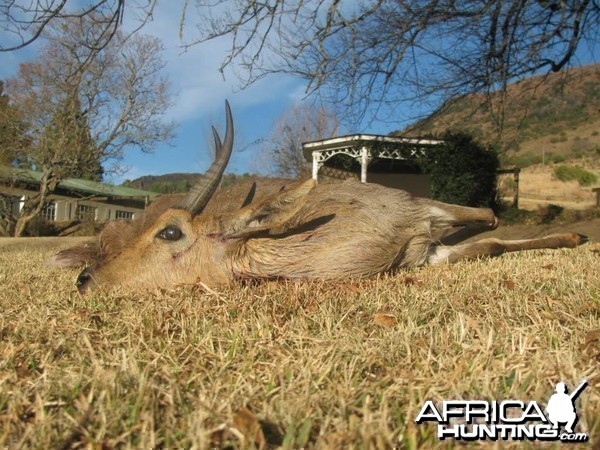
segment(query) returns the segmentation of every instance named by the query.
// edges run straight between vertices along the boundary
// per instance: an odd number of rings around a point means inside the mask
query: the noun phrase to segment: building
[[[133,219],[154,199],[160,195],[152,192],[107,184],[81,179],[65,179],[59,183],[54,193],[50,195],[42,213],[44,219],[50,221],[67,221],[74,220],[102,222],[119,219]],[[10,209],[14,217],[18,215],[27,197],[35,195],[39,192],[41,173],[36,171],[6,167],[0,167],[0,210]]]

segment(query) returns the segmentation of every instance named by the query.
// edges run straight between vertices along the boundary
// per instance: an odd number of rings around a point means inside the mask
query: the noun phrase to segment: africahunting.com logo
[[[525,402],[518,400],[490,401],[478,400],[455,400],[443,401],[437,406],[431,401],[426,401],[415,420],[417,424],[432,422],[437,423],[437,435],[440,440],[450,439],[470,441],[481,440],[510,440],[521,441],[528,440],[578,442],[588,441],[588,435],[581,432],[577,433],[574,429],[578,419],[575,401],[589,383],[585,380],[569,394],[564,383],[558,383],[544,410],[535,401]]]

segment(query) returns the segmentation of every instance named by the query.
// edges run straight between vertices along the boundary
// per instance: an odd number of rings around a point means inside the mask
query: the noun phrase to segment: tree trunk
[[[0,237],[6,237],[13,236],[13,226],[11,222],[7,220],[1,220],[0,223]]]
[[[15,226],[14,237],[22,237],[24,234],[27,224],[38,214],[29,214],[27,215],[20,215],[17,221]]]
[[[0,237],[6,237],[13,236],[16,220],[12,213],[12,205],[8,198],[0,196]]]
[[[38,195],[27,199],[16,222],[14,234],[15,237],[21,237],[24,235],[27,224],[36,217],[38,216],[43,209],[48,197],[54,190],[60,180],[53,172],[51,169],[45,169],[42,173]]]

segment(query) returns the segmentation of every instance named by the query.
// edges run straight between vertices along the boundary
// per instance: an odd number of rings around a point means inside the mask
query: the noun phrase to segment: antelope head
[[[129,223],[119,222],[110,223],[100,235],[98,243],[63,251],[54,256],[51,263],[58,266],[88,265],[79,275],[76,283],[80,292],[103,286],[120,286],[133,289],[156,287],[171,287],[177,284],[191,284],[200,281],[210,285],[227,283],[231,280],[232,258],[240,252],[239,243],[255,235],[263,234],[295,213],[314,184],[312,179],[296,188],[279,194],[267,201],[256,205],[246,205],[231,212],[223,206],[217,213],[204,213],[205,208],[218,186],[232,153],[234,134],[233,118],[229,105],[226,101],[226,133],[223,143],[214,127],[212,128],[216,152],[215,160],[203,178],[195,184],[185,197],[167,197],[151,206],[142,221]]]

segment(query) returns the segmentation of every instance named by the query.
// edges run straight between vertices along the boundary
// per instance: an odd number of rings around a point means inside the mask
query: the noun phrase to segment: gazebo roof
[[[394,137],[384,135],[362,134],[348,135],[306,142],[302,144],[304,151],[322,151],[337,148],[354,147],[358,146],[383,144],[393,146],[397,145],[405,147],[413,145],[416,146],[433,146],[443,144],[442,140],[416,138]]]
[[[427,148],[433,148],[444,143],[442,140],[398,137],[394,137],[383,135],[361,134],[350,135],[306,142],[302,144],[304,156],[313,161],[313,178],[317,179],[319,169],[327,160],[336,155],[343,154],[360,161],[361,167],[361,179],[364,183],[367,179],[367,166],[372,157],[400,160],[407,160],[422,152]]]

